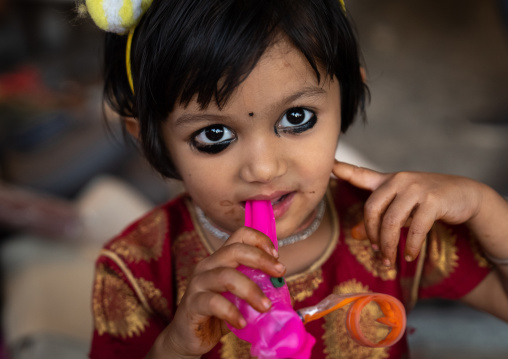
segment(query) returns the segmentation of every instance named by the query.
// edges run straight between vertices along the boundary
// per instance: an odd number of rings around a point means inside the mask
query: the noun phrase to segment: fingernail
[[[413,259],[410,255],[406,255],[405,258],[405,259],[407,262],[411,262]]]
[[[271,306],[271,302],[268,298],[264,298],[263,300],[262,298],[262,304],[265,309],[269,309]]]
[[[285,266],[281,263],[277,263],[274,267],[277,272],[282,273],[284,272],[285,268]]]
[[[272,250],[272,256],[276,258],[279,258],[279,256],[278,252],[274,247]]]
[[[240,318],[239,323],[240,328],[244,328],[247,324],[246,320],[244,318]]]
[[[387,267],[390,267],[391,265],[390,260],[386,258],[383,260],[383,264]]]
[[[379,251],[379,246],[376,244],[372,244],[371,246],[374,251],[377,252]]]

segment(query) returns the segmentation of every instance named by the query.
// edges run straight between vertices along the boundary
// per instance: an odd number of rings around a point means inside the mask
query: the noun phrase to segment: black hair
[[[342,124],[341,131],[345,132],[360,110],[363,114],[368,91],[360,72],[360,54],[352,25],[341,7],[339,0],[155,0],[136,28],[131,53],[132,70],[135,96],[130,89],[126,73],[125,56],[127,37],[113,34],[106,34],[105,65],[105,98],[120,116],[137,118],[140,125],[140,144],[145,156],[152,166],[166,178],[180,178],[164,143],[160,128],[177,103],[187,105],[196,94],[199,106],[206,108],[213,100],[221,109],[241,82],[247,77],[267,48],[280,38],[286,39],[302,52],[315,72],[319,83],[322,75],[336,78],[340,83]],[[320,73],[319,68],[326,72]]]

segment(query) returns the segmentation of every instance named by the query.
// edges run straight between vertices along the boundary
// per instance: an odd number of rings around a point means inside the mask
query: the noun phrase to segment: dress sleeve
[[[478,243],[468,228],[462,225],[458,226],[449,226],[440,222],[436,222],[428,236],[425,252],[426,257],[423,265],[419,291],[419,298],[428,298],[435,297],[456,300],[467,294],[481,282],[491,270],[489,263],[482,254]]]
[[[170,232],[175,234],[175,238],[189,226],[187,222],[179,220],[185,207],[183,196],[154,209],[127,227],[117,236],[105,244],[96,262],[92,302],[94,329],[89,357],[93,359],[105,358],[114,359],[144,358],[149,351],[157,337],[171,321],[176,310],[177,287],[176,286]],[[170,211],[175,218],[173,222],[178,224],[170,226]]]
[[[94,327],[91,349],[89,355],[91,359],[107,358],[111,359],[118,358],[126,359],[133,358],[144,358],[159,334],[167,326],[169,319],[169,312],[163,297],[159,295],[153,283],[143,279],[134,277],[128,268],[122,266],[113,252],[103,251],[96,264],[95,278],[93,290],[92,308]]]

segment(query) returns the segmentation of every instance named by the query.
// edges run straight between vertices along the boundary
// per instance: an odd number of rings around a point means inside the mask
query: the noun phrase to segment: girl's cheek
[[[221,207],[223,216],[231,219],[236,223],[243,223],[243,214],[241,214],[238,210],[238,209],[233,206],[229,207]]]

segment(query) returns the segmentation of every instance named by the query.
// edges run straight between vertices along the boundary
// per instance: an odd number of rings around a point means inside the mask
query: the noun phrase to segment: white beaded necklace
[[[324,216],[325,210],[325,201],[323,198],[319,203],[317,208],[317,212],[315,217],[313,221],[307,228],[302,231],[285,238],[278,240],[279,247],[289,245],[306,239],[312,235],[318,228]],[[197,206],[195,206],[196,214],[198,220],[201,225],[215,237],[225,241],[229,238],[230,234],[218,228],[212,224],[210,222],[202,210]]]

